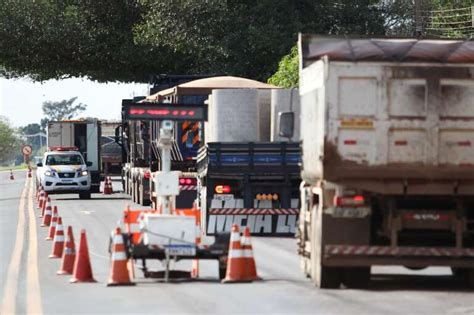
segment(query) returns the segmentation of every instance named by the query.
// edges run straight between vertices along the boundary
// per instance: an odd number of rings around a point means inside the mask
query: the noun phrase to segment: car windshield
[[[69,154],[71,155],[63,154],[51,154],[53,155],[48,155],[46,161],[46,165],[80,165],[84,164],[83,161],[82,156],[81,156],[77,154]]]

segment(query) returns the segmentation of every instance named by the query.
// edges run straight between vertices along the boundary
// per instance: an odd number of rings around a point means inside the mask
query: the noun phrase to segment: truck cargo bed
[[[216,143],[209,143],[200,149],[198,156],[197,168],[199,173],[208,172],[223,174],[243,174],[241,173],[266,174],[299,173],[300,151],[299,143],[289,143],[285,142],[271,143],[256,143],[252,142],[232,143],[214,142]]]
[[[428,67],[422,63],[333,62],[321,59],[303,70],[301,94],[302,102],[302,123],[304,152],[302,177],[311,184],[321,179],[343,184],[347,181],[369,182],[374,189],[380,184],[408,185],[412,182],[430,182],[450,186],[443,192],[450,195],[454,189],[470,192],[474,183],[474,66],[459,65],[433,64]]]

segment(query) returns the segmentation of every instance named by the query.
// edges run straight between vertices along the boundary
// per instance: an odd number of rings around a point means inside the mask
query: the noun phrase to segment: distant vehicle
[[[374,39],[321,38],[303,34],[300,39],[301,55],[300,87],[301,107],[302,161],[301,209],[298,232],[298,251],[305,274],[319,287],[363,287],[368,285],[372,265],[399,265],[415,269],[431,266],[451,267],[454,276],[474,287],[474,153],[473,149],[474,125],[474,42],[455,40]]]
[[[91,180],[91,187],[90,191],[93,193],[99,193],[100,183],[102,179],[101,172],[101,148],[100,144],[101,138],[101,124],[99,120],[95,119],[88,119],[86,120],[77,120],[55,121],[49,122],[47,126],[47,143],[48,147],[77,147],[79,152],[81,153],[85,160],[91,162],[91,165],[88,169]]]
[[[63,193],[79,193],[80,199],[89,199],[91,196],[91,175],[88,169],[93,164],[90,162],[86,162],[81,154],[76,147],[49,147],[47,152],[44,153],[43,160],[37,164],[38,168],[36,174],[36,183],[44,188],[44,190],[50,194]]]
[[[121,122],[109,121],[101,120],[101,138],[100,142],[101,148],[100,152],[101,158],[101,169],[104,176],[120,176],[122,173],[122,149],[120,145],[115,141],[115,129],[120,126]]]

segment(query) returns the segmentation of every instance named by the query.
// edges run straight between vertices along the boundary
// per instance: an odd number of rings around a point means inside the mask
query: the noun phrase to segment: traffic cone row
[[[106,177],[104,183],[103,194],[106,195],[113,194],[113,190],[111,178],[110,177]]]
[[[28,167],[27,177],[30,178],[32,178],[32,171],[30,167]]]
[[[246,227],[241,241],[241,238],[239,228],[235,223],[232,227],[228,257],[227,269],[225,279],[221,282],[225,283],[242,282],[249,282],[260,279],[257,274],[250,237],[250,230]]]

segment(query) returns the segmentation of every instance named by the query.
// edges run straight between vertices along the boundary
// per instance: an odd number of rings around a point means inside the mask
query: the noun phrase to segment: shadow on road
[[[130,197],[123,196],[111,197],[105,197],[99,196],[95,197],[93,195],[91,199],[80,199],[77,197],[68,197],[58,198],[54,198],[54,200],[62,201],[75,200],[75,201],[80,200],[86,202],[90,201],[105,200],[130,200]]]
[[[370,291],[398,291],[402,290],[425,291],[447,291],[468,292],[472,292],[473,290],[469,288],[467,284],[461,280],[449,275],[405,275],[383,274],[376,274],[371,276],[371,280],[368,289]]]

